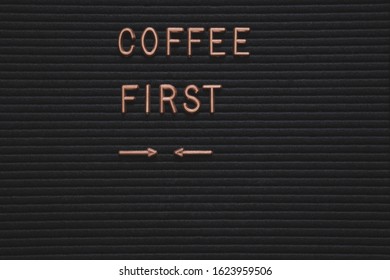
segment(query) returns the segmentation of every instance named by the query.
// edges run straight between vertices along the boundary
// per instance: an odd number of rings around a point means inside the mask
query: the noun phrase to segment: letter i
[[[150,113],[150,91],[151,85],[149,84],[147,84],[146,87],[145,104],[145,111],[146,115],[149,115]]]

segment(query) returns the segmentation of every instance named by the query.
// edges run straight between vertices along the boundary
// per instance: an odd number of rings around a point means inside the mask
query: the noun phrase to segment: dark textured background
[[[234,4],[223,1],[195,0],[186,5],[180,1],[31,1],[1,0],[0,9],[0,258],[7,258],[301,258],[390,258],[389,115],[389,40],[390,22],[388,1],[238,1]],[[250,26],[252,31],[248,37],[249,58],[209,58],[205,44],[194,48],[195,56],[188,60],[183,49],[174,48],[175,55],[168,59],[163,55],[165,48],[155,58],[146,58],[139,52],[132,58],[120,57],[117,47],[117,36],[123,27],[133,27],[139,37],[142,30],[149,26],[155,27],[161,33],[168,26],[224,26],[230,30],[235,26]],[[221,83],[225,89],[216,96],[216,114],[210,117],[207,105],[197,116],[188,117],[185,113],[144,116],[142,102],[128,106],[129,112],[124,118],[120,112],[120,88],[122,84],[152,82],[154,97],[159,83],[172,83],[181,89],[188,84]],[[189,148],[215,149],[213,157],[180,159],[174,158],[171,151],[182,146]],[[154,147],[160,152],[156,159],[120,158],[117,154],[118,149],[141,149]],[[155,112],[157,99],[153,98]]]

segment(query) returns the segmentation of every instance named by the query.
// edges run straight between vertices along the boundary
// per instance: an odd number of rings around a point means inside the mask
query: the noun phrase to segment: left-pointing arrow
[[[213,153],[213,151],[211,150],[184,150],[184,148],[180,148],[176,150],[175,149],[174,154],[180,157],[184,157],[186,155],[212,155]]]
[[[147,148],[146,150],[120,150],[118,153],[119,155],[124,156],[144,156],[151,157],[156,155],[157,153],[157,151],[151,148]]]

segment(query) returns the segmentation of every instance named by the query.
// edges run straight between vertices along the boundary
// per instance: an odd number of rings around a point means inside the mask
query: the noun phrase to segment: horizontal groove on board
[[[274,259],[390,259],[390,253],[390,46],[390,4],[383,0],[302,0],[246,0],[230,4],[222,0],[193,0],[189,2],[146,0],[142,1],[4,0],[0,5],[0,259]],[[199,36],[203,42],[193,46],[193,56],[188,58],[186,45],[172,46],[172,57],[166,57],[166,27],[227,27],[219,50],[228,53],[224,58],[209,57],[208,32]],[[222,89],[215,94],[215,114],[210,114],[210,95],[200,91],[201,110],[195,115],[184,114],[184,87],[190,84],[222,84]],[[177,114],[159,114],[159,84],[168,83],[177,87]],[[121,57],[118,48],[118,33],[125,27],[133,28],[137,36],[135,52],[131,57]],[[144,57],[139,40],[144,29],[153,26],[159,34],[159,47],[154,57]],[[232,28],[238,26],[251,27],[244,50],[252,54],[248,57],[232,57],[233,35]],[[127,104],[127,114],[121,114],[121,87],[125,84],[140,84],[134,103]],[[118,156],[118,150],[144,150],[149,147],[158,151],[156,158]],[[175,156],[173,152],[182,147],[186,150],[213,150],[213,156]],[[151,84],[151,115],[145,115],[145,84]]]

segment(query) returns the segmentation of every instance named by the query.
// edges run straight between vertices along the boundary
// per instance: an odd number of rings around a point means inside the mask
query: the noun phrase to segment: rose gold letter
[[[183,32],[184,30],[183,28],[175,27],[168,27],[167,30],[167,35],[166,33],[167,39],[167,56],[169,56],[171,55],[171,51],[170,47],[171,43],[180,43],[180,39],[171,39],[171,33],[176,33]]]
[[[184,92],[187,99],[195,103],[196,106],[193,109],[189,108],[187,103],[184,103],[183,106],[186,112],[191,113],[195,113],[199,110],[201,103],[200,105],[200,100],[196,97],[189,94],[188,91],[192,89],[196,94],[197,94],[199,90],[197,86],[193,85],[190,85],[186,87]]]
[[[151,88],[150,84],[147,84],[146,87],[145,104],[145,112],[148,116],[150,113],[150,86]]]
[[[122,42],[123,40],[123,35],[126,31],[127,32],[130,34],[132,41],[134,41],[136,37],[134,32],[132,29],[128,28],[123,28],[125,29],[122,29],[119,35],[118,41],[118,45],[120,53],[125,56],[130,56],[134,49],[134,45],[133,43],[128,51],[124,50]]]
[[[224,52],[215,52],[214,49],[214,44],[221,44],[223,40],[219,39],[214,39],[213,32],[218,33],[225,32],[226,30],[225,28],[221,28],[213,27],[215,28],[210,28],[209,33],[210,38],[208,39],[210,40],[209,42],[210,56],[225,56],[226,53]]]
[[[238,33],[241,32],[249,32],[251,28],[247,27],[237,27],[235,28],[234,29],[234,37],[233,50],[233,54],[236,56],[248,56],[251,54],[248,52],[240,52],[236,49],[238,49],[238,44],[244,44],[246,43],[246,39],[238,39]]]
[[[165,102],[169,102],[170,105],[173,113],[177,113],[177,109],[175,104],[173,101],[177,94],[177,91],[175,87],[169,84],[161,84],[160,87],[160,112],[162,115],[165,111],[164,101]],[[165,90],[169,90],[173,93],[168,97],[166,97],[164,93]]]
[[[204,28],[190,27],[188,29],[188,56],[191,57],[192,55],[192,43],[199,43],[202,41],[199,39],[193,39],[192,37],[192,33],[197,33],[204,32]]]
[[[215,102],[214,93],[214,89],[217,89],[222,88],[222,85],[204,85],[203,88],[206,89],[210,89],[210,113],[214,113],[215,111]]]
[[[125,103],[126,101],[130,101],[135,100],[135,97],[133,96],[126,96],[125,93],[126,90],[135,90],[139,88],[139,86],[137,85],[123,85],[122,88],[122,113],[126,113],[126,108]]]
[[[143,51],[146,56],[153,56],[155,53],[157,49],[158,45],[158,36],[156,32],[152,27],[147,27],[142,34],[141,39],[141,43]],[[150,51],[146,48],[145,43],[145,37],[148,32],[150,32],[153,34],[154,40],[154,45],[152,50]]]

